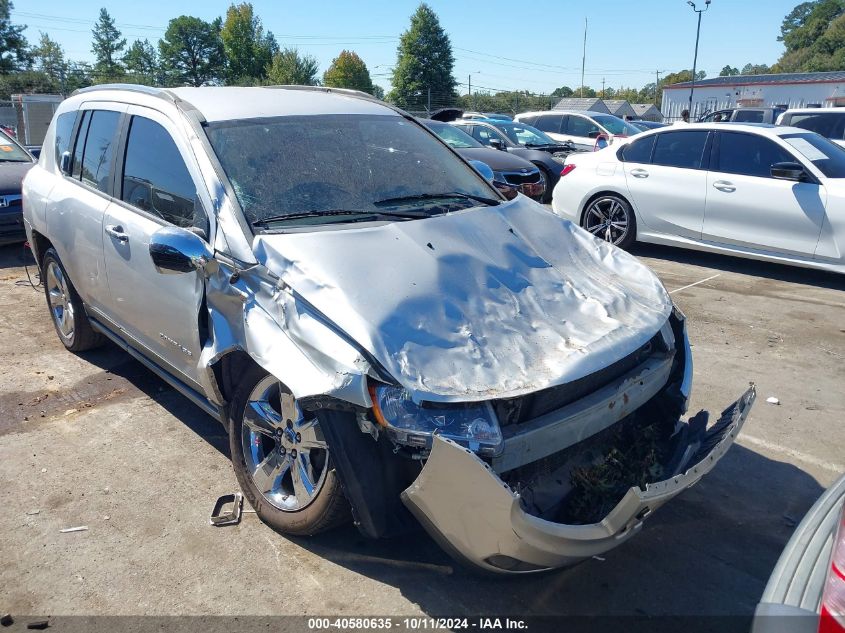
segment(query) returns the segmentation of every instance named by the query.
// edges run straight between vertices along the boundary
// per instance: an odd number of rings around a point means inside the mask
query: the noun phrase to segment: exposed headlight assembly
[[[414,447],[431,447],[432,438],[435,433],[460,443],[476,453],[495,456],[501,448],[503,442],[502,433],[490,402],[463,404],[438,404],[432,403],[416,404],[404,388],[380,384],[371,384],[370,391],[377,423],[386,428],[396,442]]]

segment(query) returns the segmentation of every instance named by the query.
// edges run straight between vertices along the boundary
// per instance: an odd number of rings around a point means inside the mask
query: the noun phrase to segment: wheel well
[[[32,242],[29,244],[37,264],[40,270],[45,252],[53,246],[48,238],[36,231],[32,231]]]
[[[238,384],[238,378],[244,374],[248,369],[250,365],[258,365],[244,350],[233,350],[222,357],[211,366],[221,394],[226,402],[230,403]]]
[[[625,201],[630,208],[632,213],[634,213],[633,206],[630,201],[623,195],[616,191],[604,191],[598,192],[588,198],[584,203],[579,212],[579,226],[583,226],[584,216],[589,205],[598,198],[610,195],[617,197]]]

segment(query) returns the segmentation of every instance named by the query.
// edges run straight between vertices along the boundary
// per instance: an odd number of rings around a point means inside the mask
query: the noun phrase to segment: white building
[[[695,82],[691,120],[695,120],[707,112],[732,107],[776,106],[795,107],[822,107],[845,106],[845,70],[831,72],[769,74],[765,75],[742,75],[710,78]],[[661,111],[668,120],[680,119],[682,110],[689,108],[690,82],[664,86]]]

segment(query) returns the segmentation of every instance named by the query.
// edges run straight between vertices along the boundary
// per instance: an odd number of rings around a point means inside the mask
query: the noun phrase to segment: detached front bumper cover
[[[435,436],[431,453],[420,475],[402,494],[402,500],[440,545],[457,558],[486,570],[501,573],[525,573],[567,566],[594,555],[602,554],[622,543],[641,528],[643,520],[660,506],[694,484],[711,470],[732,444],[745,421],[756,396],[755,388],[751,386],[742,397],[725,410],[719,420],[708,430],[705,442],[711,449],[682,473],[665,480],[647,485],[644,489],[633,487],[601,522],[588,525],[569,525],[550,522],[527,513],[522,507],[519,496],[493,472],[492,468],[469,450],[452,441]]]

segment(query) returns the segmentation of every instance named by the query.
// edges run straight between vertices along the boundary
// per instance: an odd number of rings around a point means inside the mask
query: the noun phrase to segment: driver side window
[[[569,120],[568,133],[577,137],[589,137],[591,133],[597,134],[601,132],[600,128],[594,123],[584,117],[578,116],[570,116]]]
[[[198,227],[208,233],[208,221],[202,209],[196,202],[196,188],[179,150],[169,133],[158,123],[141,116],[133,116],[130,125],[125,155],[121,197],[123,201],[145,212],[163,219],[169,223],[184,228]]]

